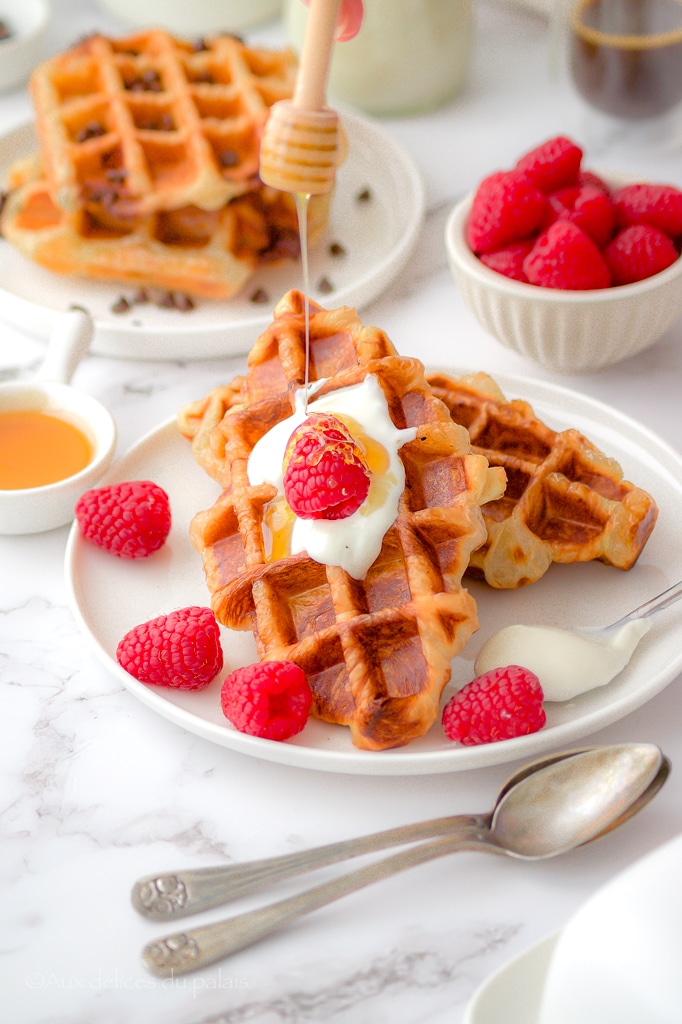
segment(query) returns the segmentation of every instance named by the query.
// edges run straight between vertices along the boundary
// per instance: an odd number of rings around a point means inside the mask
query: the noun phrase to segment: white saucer
[[[0,319],[39,337],[48,337],[54,311],[66,311],[73,303],[85,307],[95,318],[95,335],[91,351],[102,355],[131,359],[197,360],[244,354],[271,321],[272,309],[280,297],[291,288],[303,288],[300,261],[261,269],[247,285],[242,294],[229,301],[198,300],[192,311],[164,310],[152,304],[136,305],[123,315],[111,311],[119,296],[133,294],[136,288],[60,276],[36,265],[0,238],[0,257],[3,269],[0,285]],[[383,292],[406,265],[421,231],[426,204],[421,177],[411,158],[385,129],[353,113],[341,114],[350,153],[338,173],[327,235],[310,253],[310,295],[327,308],[349,305],[361,309]],[[33,125],[25,124],[0,139],[0,185],[5,181],[12,162],[37,150]],[[260,305],[250,300],[259,289],[269,298]],[[330,252],[332,242],[342,246],[341,256]],[[319,287],[325,280],[333,286],[330,292]]]
[[[585,902],[561,931],[545,939],[498,970],[476,990],[465,1012],[464,1024],[649,1024],[677,1024],[682,1014],[682,974],[679,969],[679,922],[682,911],[682,834],[643,857],[610,880]]]

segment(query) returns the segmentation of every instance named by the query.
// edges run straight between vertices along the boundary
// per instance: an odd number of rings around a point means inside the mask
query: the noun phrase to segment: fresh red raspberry
[[[224,663],[218,624],[210,608],[191,606],[152,619],[133,628],[119,642],[116,653],[118,663],[130,674],[141,682],[183,690],[199,690],[208,685],[220,671]]]
[[[263,738],[281,741],[299,733],[304,727],[308,719],[312,700],[312,694],[304,672],[296,664],[287,661],[258,662],[234,671],[224,679],[221,694],[221,705],[224,714],[239,731]]]
[[[288,442],[284,459],[284,494],[291,509],[300,519],[335,520],[346,518],[355,512],[367,497],[370,483],[370,473],[362,451],[343,422],[331,414],[313,413],[292,434]]]
[[[168,494],[160,487],[147,479],[121,483],[89,490],[80,497],[75,508],[75,516],[84,538],[118,557],[130,559],[145,558],[161,547],[167,538],[171,525],[171,514]]]
[[[548,193],[577,184],[583,153],[581,149],[569,139],[563,136],[557,136],[534,148],[519,159],[515,165],[517,170],[521,172],[543,193]]]
[[[589,170],[581,169],[578,175],[578,180],[577,184],[580,186],[589,185],[599,188],[606,193],[610,195],[610,186],[599,176],[596,173]]]
[[[541,729],[547,720],[543,705],[543,691],[538,677],[527,669],[513,665],[494,669],[476,678],[465,686],[450,699],[443,710],[442,724],[448,738],[466,745],[475,745],[499,741],[533,733]]]
[[[557,191],[551,194],[548,198],[553,218],[567,220],[582,229],[595,243],[601,249],[609,242],[613,235],[616,217],[615,207],[609,196],[599,187],[592,185],[583,185]]]
[[[662,271],[675,262],[679,255],[673,243],[667,235],[653,226],[642,224],[625,227],[604,250],[604,257],[609,268],[614,285],[625,285],[648,278]]]
[[[481,255],[479,260],[491,269],[512,279],[527,283],[528,279],[523,268],[523,261],[532,248],[535,238],[527,239],[491,253]]]
[[[466,240],[472,251],[478,254],[491,253],[533,234],[541,225],[547,206],[547,199],[526,177],[514,171],[502,171],[488,176],[480,183],[473,199],[466,229]]]
[[[566,220],[557,220],[540,236],[524,261],[524,269],[530,283],[549,288],[568,290],[582,290],[608,288],[611,282],[610,273],[603,256],[595,244],[580,228]]]
[[[657,228],[672,238],[682,235],[682,192],[673,186],[652,184],[631,184],[613,191],[612,199],[616,207],[618,226],[623,227],[635,224],[647,224]]]

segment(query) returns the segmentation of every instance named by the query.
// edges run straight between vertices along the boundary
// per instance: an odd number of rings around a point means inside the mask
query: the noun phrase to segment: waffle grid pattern
[[[505,495],[482,508],[488,534],[487,543],[473,553],[469,573],[482,576],[495,588],[513,588],[538,580],[553,562],[568,563],[597,559],[626,571],[634,565],[656,522],[658,508],[650,495],[626,480],[617,461],[605,455],[575,429],[554,432],[537,418],[529,404],[520,400],[508,401],[493,380],[483,373],[456,378],[434,373],[426,375],[434,392],[445,403],[454,421],[469,430],[473,450],[485,456],[491,465],[504,468],[508,481]]]
[[[359,383],[370,373],[377,377],[386,396],[391,418],[397,427],[417,427],[416,438],[400,449],[407,476],[397,521],[385,537],[381,553],[364,580],[355,580],[339,568],[316,563],[303,553],[268,562],[263,511],[275,495],[271,485],[250,486],[247,477],[248,455],[261,435],[292,412],[294,390],[304,382],[303,296],[293,291],[278,304],[273,325],[260,338],[250,356],[247,378],[241,383],[241,402],[232,406],[211,432],[214,453],[224,449],[226,489],[212,508],[194,517],[191,538],[202,555],[216,617],[228,627],[253,629],[261,659],[289,659],[302,666],[312,686],[316,717],[349,726],[354,744],[373,750],[402,745],[424,733],[436,718],[442,690],[450,676],[451,662],[477,626],[475,601],[460,585],[473,550],[486,537],[479,506],[493,486],[499,494],[499,475],[490,476],[486,459],[470,453],[467,433],[453,423],[444,405],[431,394],[418,361],[399,357],[383,332],[361,326],[352,310],[325,311],[314,306],[311,321],[311,381],[329,377],[319,393]],[[221,398],[230,402],[236,392],[224,391]]]
[[[272,104],[291,95],[295,83],[296,61],[292,52],[249,48],[235,37],[217,36],[192,44],[154,30],[114,40],[96,34],[39,66],[31,80],[31,92],[44,158],[44,169],[50,192],[60,207],[73,210],[84,202],[132,218],[191,205],[212,211],[258,184],[260,136]]]

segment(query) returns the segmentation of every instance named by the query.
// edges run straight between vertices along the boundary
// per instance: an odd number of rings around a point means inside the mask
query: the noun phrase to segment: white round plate
[[[92,351],[105,356],[148,360],[209,359],[246,353],[271,320],[271,311],[279,297],[291,288],[303,288],[300,261],[260,269],[240,295],[228,301],[198,300],[192,311],[165,310],[152,304],[134,305],[127,313],[117,314],[111,311],[119,296],[134,294],[133,286],[92,282],[82,278],[66,278],[37,266],[0,238],[0,257],[3,269],[0,285],[0,319],[40,337],[48,338],[54,311],[64,311],[75,303],[88,309],[96,320]],[[411,158],[383,128],[353,113],[341,114],[348,142],[348,156],[338,173],[326,237],[310,253],[310,295],[329,308],[345,305],[363,308],[386,289],[405,266],[419,236],[426,206],[422,179]],[[5,182],[9,165],[38,148],[33,128],[29,123],[0,138],[0,183]],[[260,288],[269,300],[256,304],[250,298]],[[339,243],[344,254],[332,255],[330,243]],[[319,283],[326,280],[332,285],[332,291],[321,291]],[[369,199],[359,198],[368,189]]]
[[[427,735],[403,748],[375,753],[353,748],[347,729],[311,720],[300,735],[282,744],[237,733],[222,716],[219,697],[221,678],[199,693],[180,693],[141,684],[121,669],[114,658],[118,640],[135,625],[181,606],[210,603],[200,559],[188,540],[188,526],[193,514],[212,505],[220,489],[195,463],[189,445],[170,420],[145,437],[109,471],[107,481],[150,478],[169,491],[174,525],[166,545],[150,559],[125,563],[82,541],[75,525],[71,530],[66,554],[66,573],[76,617],[106,666],[140,699],[182,727],[212,741],[260,758],[312,769],[371,775],[406,775],[452,772],[533,757],[582,737],[627,715],[659,692],[682,671],[679,613],[675,608],[658,613],[627,668],[608,685],[566,703],[546,703],[547,724],[538,734],[470,748],[448,742],[438,721]],[[480,629],[453,664],[453,679],[442,700],[473,677],[473,662],[482,642],[500,627],[517,622],[572,626],[610,623],[682,579],[682,551],[678,535],[679,509],[682,503],[682,458],[658,437],[613,408],[561,387],[535,380],[499,377],[498,382],[508,397],[528,400],[542,419],[555,429],[576,428],[622,465],[625,477],[651,493],[659,506],[659,520],[636,566],[627,573],[600,563],[553,565],[541,580],[519,591],[499,591],[475,580],[466,584],[477,599]],[[257,659],[252,634],[224,631],[226,671]]]
[[[682,994],[678,952],[678,928],[682,897],[679,868],[682,851],[682,836],[678,835],[638,860],[609,880],[579,908],[561,931],[546,938],[501,967],[478,987],[467,1006],[463,1024],[539,1024],[543,1022],[597,1024],[608,1022],[670,1024],[679,1017]]]
[[[463,1024],[538,1024],[545,980],[559,936],[557,933],[541,941],[503,966],[481,984],[474,994],[466,1009]]]

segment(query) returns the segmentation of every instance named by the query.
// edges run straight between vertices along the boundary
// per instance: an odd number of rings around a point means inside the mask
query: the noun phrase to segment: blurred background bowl
[[[660,274],[633,284],[589,291],[564,291],[518,282],[490,269],[477,258],[466,241],[465,230],[473,198],[473,192],[453,209],[446,224],[445,242],[449,265],[464,302],[486,330],[502,344],[542,367],[560,373],[590,373],[618,363],[654,345],[682,314],[682,257]],[[633,182],[632,175],[599,172],[600,176],[613,188]]]
[[[47,0],[0,0],[0,19],[10,33],[7,39],[0,40],[0,91],[6,91],[23,85],[35,67],[44,58],[47,32],[50,16],[50,7]]]

